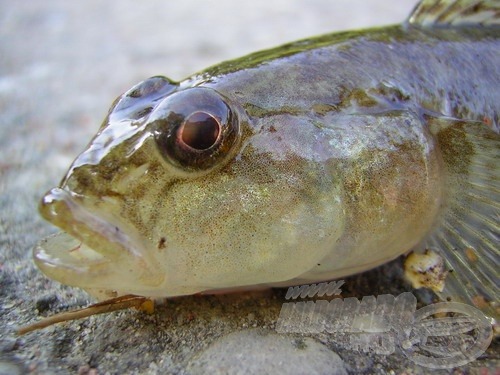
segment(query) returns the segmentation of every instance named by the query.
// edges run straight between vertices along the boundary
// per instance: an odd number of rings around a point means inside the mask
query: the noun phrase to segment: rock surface
[[[194,375],[210,373],[253,374],[269,373],[274,374],[333,374],[340,375],[347,374],[344,363],[337,354],[324,345],[310,338],[292,338],[270,332],[266,330],[251,329],[231,333],[216,341],[205,350],[196,355],[188,364],[187,372]]]
[[[350,350],[338,339],[325,334],[303,336],[277,334],[274,328],[284,300],[284,291],[178,298],[158,307],[150,317],[134,311],[120,312],[56,326],[21,337],[16,336],[15,328],[60,311],[86,305],[91,301],[83,291],[63,286],[44,277],[33,264],[30,251],[39,239],[55,231],[37,215],[37,204],[44,191],[56,185],[71,162],[95,133],[113,99],[141,79],[158,74],[180,79],[211,64],[296,39],[336,30],[399,22],[408,14],[416,0],[344,0],[340,1],[318,0],[307,2],[292,0],[237,2],[227,0],[167,2],[162,0],[109,2],[94,0],[78,2],[25,0],[17,2],[0,0],[0,374],[32,373],[37,374],[161,374],[218,373],[222,374],[309,373],[425,374],[430,370],[413,364],[399,350],[389,356]],[[409,288],[402,282],[400,262],[396,262],[347,280],[341,295],[358,297],[388,293],[396,296]],[[437,373],[493,373],[496,365],[494,348],[490,348],[480,360],[455,370],[442,370]]]

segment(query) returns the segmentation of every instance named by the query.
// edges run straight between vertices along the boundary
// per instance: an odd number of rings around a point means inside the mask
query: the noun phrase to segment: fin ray
[[[437,224],[421,247],[434,250],[442,256],[447,267],[453,271],[448,274],[443,292],[439,293],[442,298],[455,300],[474,304],[484,312],[498,321],[500,309],[498,302],[500,291],[499,265],[500,259],[499,241],[500,235],[500,135],[479,122],[466,122],[450,119],[430,119],[430,129],[435,134],[442,153],[446,185],[444,208]]]
[[[416,7],[408,19],[409,24],[425,27],[456,27],[468,25],[483,26],[500,26],[500,3],[496,0],[422,0]]]

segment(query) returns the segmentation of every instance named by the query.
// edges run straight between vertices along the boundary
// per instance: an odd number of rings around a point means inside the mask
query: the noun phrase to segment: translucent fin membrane
[[[446,279],[442,297],[471,303],[498,321],[499,313],[498,301],[500,293],[499,269],[500,253],[499,249],[500,229],[500,136],[480,123],[461,123],[457,123],[442,129],[437,134],[447,172],[447,179],[445,209],[438,225],[424,245],[440,253],[444,258],[449,269],[452,270]]]
[[[423,0],[417,6],[409,18],[409,23],[429,27],[437,26],[442,27],[450,27],[468,25],[495,26],[500,25],[500,2],[497,0]]]

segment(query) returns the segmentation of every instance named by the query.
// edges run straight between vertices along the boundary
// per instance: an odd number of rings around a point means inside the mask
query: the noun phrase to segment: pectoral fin
[[[498,302],[500,293],[499,268],[500,254],[499,249],[500,227],[499,221],[500,213],[500,135],[481,122],[463,122],[445,119],[433,119],[430,123],[431,132],[435,135],[442,155],[446,184],[442,210],[434,229],[422,245],[420,249],[430,249],[437,252],[444,258],[446,266],[450,271],[446,277],[443,291],[439,293],[441,297],[473,304],[490,316],[498,320],[500,308]]]

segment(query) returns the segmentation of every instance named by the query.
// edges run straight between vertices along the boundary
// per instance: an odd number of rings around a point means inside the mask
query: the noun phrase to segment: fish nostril
[[[139,110],[134,113],[130,115],[131,119],[136,120],[140,119],[146,116],[150,113],[152,112],[153,108],[152,106],[147,106],[149,107],[139,109]]]

